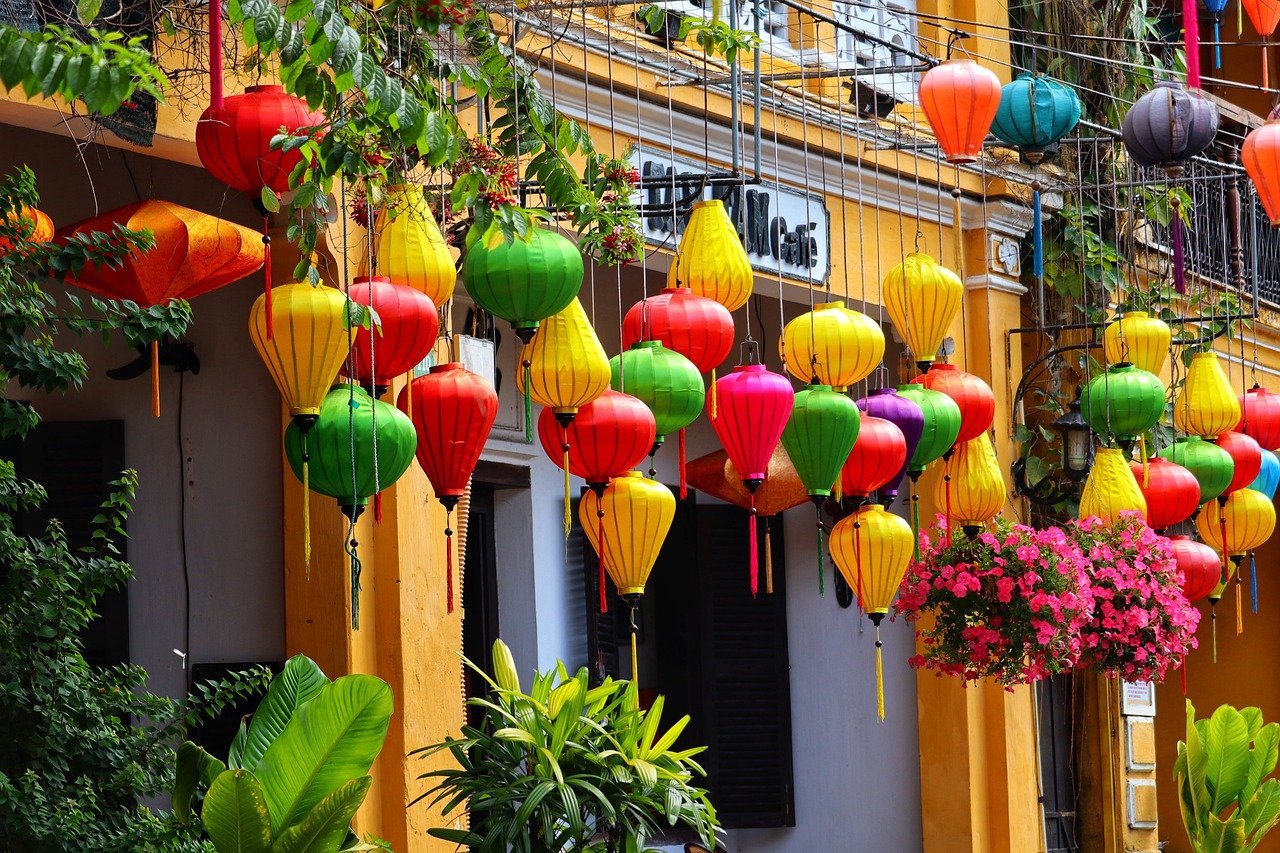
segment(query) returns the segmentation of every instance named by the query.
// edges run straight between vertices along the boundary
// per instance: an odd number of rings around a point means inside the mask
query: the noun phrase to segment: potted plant
[[[610,679],[591,689],[585,667],[570,677],[561,663],[554,671],[537,674],[528,694],[521,688],[509,647],[497,640],[493,649],[493,677],[466,661],[491,686],[490,696],[468,700],[484,714],[477,726],[463,726],[462,736],[414,751],[425,757],[448,751],[455,765],[421,775],[434,785],[414,802],[430,798],[433,805],[443,803],[445,816],[464,810],[470,817],[470,829],[431,828],[431,835],[485,851],[582,851],[586,853],[638,853],[657,832],[682,825],[694,831],[707,847],[714,847],[718,823],[705,791],[691,784],[704,771],[692,758],[705,748],[675,749],[675,743],[690,719],[686,716],[661,732],[662,697],[647,710],[640,709],[635,683]]]
[[[1091,610],[1084,558],[1076,546],[1059,527],[1040,530],[998,519],[994,531],[955,537],[920,535],[920,557],[910,566],[899,593],[897,611],[914,624],[923,650],[909,660],[912,666],[971,680],[989,677],[1008,687],[1032,682],[1072,668],[1082,649],[1078,633]],[[939,531],[946,524],[939,518]]]

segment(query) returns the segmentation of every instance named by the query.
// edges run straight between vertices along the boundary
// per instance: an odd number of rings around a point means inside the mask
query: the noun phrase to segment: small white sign
[[[1155,703],[1155,684],[1146,681],[1132,682],[1123,681],[1122,686],[1122,714],[1129,716],[1154,717],[1156,712]]]
[[[496,385],[496,346],[492,341],[466,335],[456,335],[455,339],[459,361],[470,371],[483,378],[492,385]]]

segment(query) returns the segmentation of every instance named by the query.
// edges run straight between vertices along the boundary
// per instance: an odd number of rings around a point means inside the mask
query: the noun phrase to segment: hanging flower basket
[[[1085,557],[1094,607],[1092,617],[1082,624],[1080,666],[1132,681],[1162,681],[1168,670],[1180,666],[1185,655],[1198,645],[1194,636],[1200,615],[1182,593],[1182,580],[1168,540],[1152,531],[1137,513],[1123,512],[1109,528],[1096,518],[1072,522],[1069,533]]]
[[[936,538],[921,534],[920,558],[910,566],[899,595],[897,610],[914,624],[923,650],[909,661],[912,666],[972,680],[988,677],[1008,687],[1033,682],[1073,668],[1081,653],[1080,629],[1088,622],[1091,607],[1085,561],[1077,547],[1059,527],[1039,530],[997,519],[994,532],[945,537],[945,519],[938,518]]]

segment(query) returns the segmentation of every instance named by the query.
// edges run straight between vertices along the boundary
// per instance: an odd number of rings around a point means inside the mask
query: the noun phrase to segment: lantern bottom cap
[[[644,593],[644,586],[635,586],[633,587],[625,587],[619,589],[619,595],[624,597],[629,596],[634,596],[638,597]]]

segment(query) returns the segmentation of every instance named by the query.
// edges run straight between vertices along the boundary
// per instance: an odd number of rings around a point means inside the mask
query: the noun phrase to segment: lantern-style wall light
[[[1079,387],[1076,398],[1071,401],[1066,411],[1051,423],[1052,429],[1056,431],[1060,437],[1063,449],[1063,470],[1069,480],[1076,483],[1083,482],[1087,477],[1093,461],[1094,451],[1093,434],[1082,413]]]

